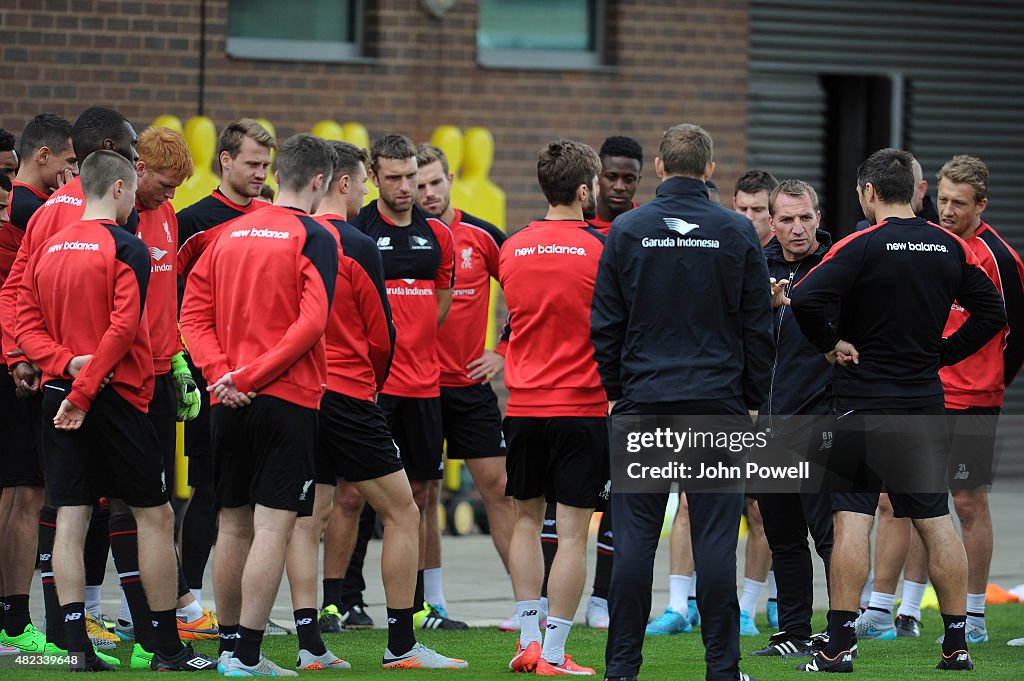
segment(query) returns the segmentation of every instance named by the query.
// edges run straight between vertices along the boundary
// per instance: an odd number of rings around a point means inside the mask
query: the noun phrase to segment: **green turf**
[[[353,664],[353,670],[343,672],[307,672],[303,676],[351,676],[363,678],[403,675],[456,675],[461,679],[513,678],[506,665],[515,649],[516,635],[489,628],[458,632],[420,632],[420,641],[444,653],[469,659],[470,669],[466,671],[394,671],[384,672],[380,667],[381,654],[386,641],[386,633],[381,630],[327,636],[327,644],[337,653]],[[860,656],[855,664],[858,676],[885,681],[907,681],[939,678],[944,674],[933,669],[939,657],[939,648],[934,641],[941,632],[941,621],[935,610],[925,612],[923,637],[885,642],[862,642]],[[988,607],[987,621],[992,640],[989,644],[974,646],[971,652],[977,666],[970,679],[1019,679],[1024,675],[1024,649],[1005,646],[1008,639],[1024,636],[1024,604]],[[703,650],[698,633],[665,637],[651,637],[646,642],[642,679],[704,679]],[[578,662],[603,672],[605,633],[577,626],[570,636],[569,651]],[[741,663],[741,668],[761,681],[807,677],[794,669],[800,660],[747,657]],[[57,668],[10,668],[11,658],[0,658],[0,680],[34,681],[51,678],[62,671]],[[293,664],[297,641],[294,637],[276,637],[265,640],[264,653],[285,667]],[[763,633],[758,637],[741,637],[741,648],[745,654],[764,645],[770,632],[762,614],[757,622]],[[120,668],[118,678],[142,678],[151,673]],[[203,642],[196,646],[200,651],[212,655],[216,652],[216,642]],[[130,649],[117,650],[118,656],[125,660]],[[824,626],[824,616],[819,613],[815,625]]]

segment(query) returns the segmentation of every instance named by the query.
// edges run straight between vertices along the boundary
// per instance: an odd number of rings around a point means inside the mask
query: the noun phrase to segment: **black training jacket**
[[[773,352],[769,278],[755,230],[748,219],[709,201],[704,181],[674,176],[662,182],[653,201],[620,215],[609,232],[598,270],[591,311],[591,337],[602,383],[609,399],[625,398],[637,404],[696,400],[741,399],[748,409],[758,409],[766,398]]]
[[[923,406],[943,401],[943,389],[938,373],[939,367],[956,363],[978,350],[1006,324],[1002,299],[968,247],[959,238],[936,225],[916,218],[889,218],[867,230],[856,232],[837,243],[817,266],[792,289],[792,309],[805,335],[823,353],[831,350],[839,338],[851,342],[860,353],[859,365],[834,366],[833,387],[837,409],[897,408]],[[941,336],[954,299],[970,313],[970,318],[949,338]],[[829,322],[827,309],[838,300],[841,306],[838,325]]]

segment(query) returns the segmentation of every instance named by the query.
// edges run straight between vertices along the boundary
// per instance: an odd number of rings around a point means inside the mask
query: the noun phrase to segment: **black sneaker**
[[[114,667],[102,660],[96,655],[94,650],[90,650],[83,653],[68,652],[69,667],[68,668],[69,672],[111,672],[115,671]]]
[[[816,651],[810,640],[792,637],[783,631],[771,636],[766,647],[752,652],[752,656],[778,656],[790,658],[812,657]]]
[[[920,637],[921,629],[921,623],[918,619],[908,615],[898,615],[895,620],[895,626],[898,637],[911,637],[916,638]]]
[[[171,656],[165,656],[158,652],[154,653],[150,666],[152,671],[175,671],[186,672],[216,670],[218,661],[197,653],[189,646],[183,646],[179,652]]]
[[[826,630],[812,636],[810,642],[815,652],[820,652],[825,649],[830,639],[827,629]],[[855,633],[852,638],[852,642],[850,650],[854,659],[858,658],[858,641]]]
[[[363,629],[372,629],[374,626],[374,621],[365,611],[366,603],[357,603],[349,606],[341,612],[341,615],[344,629],[352,629],[356,630]]]
[[[948,656],[943,654],[936,668],[940,670],[969,671],[974,669],[973,662],[967,650],[961,650],[955,652]]]
[[[800,664],[797,668],[798,671],[817,672],[848,673],[853,671],[853,652],[848,650],[838,654],[833,658],[826,657],[824,652],[820,651],[815,654],[810,661]]]
[[[413,615],[413,620],[414,628],[427,629],[458,630],[465,630],[469,628],[467,623],[449,618],[445,610],[437,606],[425,603],[424,608]]]
[[[343,618],[337,606],[330,604],[321,609],[318,620],[320,633],[341,633],[343,630]]]

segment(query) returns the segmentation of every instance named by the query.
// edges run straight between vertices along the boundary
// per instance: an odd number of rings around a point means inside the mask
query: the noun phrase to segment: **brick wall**
[[[494,133],[497,154],[491,178],[509,194],[509,226],[521,224],[544,211],[545,202],[535,183],[535,153],[544,142],[558,136],[574,137],[598,146],[607,134],[628,134],[639,138],[649,159],[638,198],[650,199],[657,183],[652,162],[662,130],[682,120],[702,123],[716,138],[717,182],[727,195],[745,160],[748,9],[746,0],[608,0],[607,30],[609,70],[556,72],[480,68],[476,63],[476,1],[462,0],[442,20],[434,19],[417,0],[366,1],[366,50],[370,63],[338,64],[232,60],[225,55],[227,0],[206,0],[205,113],[219,126],[240,115],[262,116],[273,122],[280,137],[308,129],[319,119],[363,122],[372,137],[395,130],[425,140],[437,125],[486,126]],[[72,118],[89,104],[106,104],[120,109],[141,127],[166,112],[185,119],[199,112],[200,0],[6,0],[0,10],[0,47],[4,72],[0,81],[0,126],[17,132],[38,111],[53,110]]]

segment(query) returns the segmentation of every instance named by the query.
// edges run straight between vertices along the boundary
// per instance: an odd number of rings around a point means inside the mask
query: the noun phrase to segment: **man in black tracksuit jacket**
[[[815,459],[822,444],[821,433],[830,429],[814,427],[827,417],[832,411],[831,367],[818,349],[807,341],[787,304],[790,291],[825,256],[832,244],[830,235],[821,229],[817,195],[811,186],[801,180],[784,180],[771,194],[769,201],[770,220],[775,237],[765,246],[764,254],[776,294],[773,298],[775,343],[776,347],[768,399],[761,409],[761,421],[770,427],[773,445],[800,458]],[[808,529],[823,562],[827,581],[833,541],[831,500],[829,494],[808,492],[758,493],[757,498],[770,548],[777,581],[780,631],[772,636],[766,647],[751,654],[757,656],[807,657],[814,653],[810,642],[813,607],[813,569],[807,542]],[[833,320],[839,311],[836,307],[831,313]]]
[[[772,353],[770,290],[767,271],[755,232],[746,218],[710,202],[704,180],[713,170],[711,137],[699,126],[683,124],[666,131],[654,166],[662,181],[655,199],[618,217],[606,241],[597,276],[591,315],[591,334],[600,376],[609,400],[618,400],[611,414],[741,415],[756,411],[766,399]],[[741,486],[736,493],[701,493],[688,495],[697,589],[707,664],[706,679],[717,681],[747,679],[739,670],[739,610],[736,594],[736,560],[737,528],[744,502]],[[669,493],[621,494],[613,490],[611,503],[618,554],[629,558],[615,561],[609,597],[610,613],[606,678],[635,679],[641,666],[644,631],[650,613],[653,562]]]
[[[940,669],[973,669],[965,638],[967,564],[962,542],[949,517],[946,466],[949,445],[944,426],[944,395],[938,372],[941,365],[954,364],[974,353],[1006,325],[1003,301],[968,246],[953,234],[914,215],[910,202],[913,195],[912,155],[903,151],[885,148],[871,155],[858,169],[857,191],[863,210],[874,226],[841,240],[792,291],[792,310],[806,337],[836,364],[832,384],[837,415],[829,466],[858,472],[851,491],[832,494],[836,539],[832,564],[844,567],[832,572],[830,586],[829,643],[800,669],[807,671],[852,671],[852,636],[860,592],[869,567],[869,534],[883,479],[897,517],[911,517],[927,548],[945,629]],[[971,315],[953,336],[941,337],[954,299]],[[826,309],[837,302],[841,305],[838,325],[829,320]],[[877,466],[869,476],[861,477],[866,464]]]

